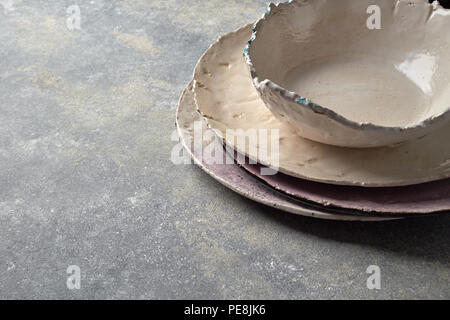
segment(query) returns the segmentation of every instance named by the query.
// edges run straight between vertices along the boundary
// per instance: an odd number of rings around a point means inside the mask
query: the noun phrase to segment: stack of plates
[[[324,219],[354,221],[380,221],[447,213],[450,209],[450,148],[448,142],[450,135],[450,126],[448,122],[424,136],[393,145],[367,148],[351,148],[318,142],[302,137],[298,129],[274,113],[263,99],[263,94],[259,92],[248,66],[244,52],[250,38],[254,39],[254,26],[250,24],[221,37],[204,54],[196,67],[193,80],[184,91],[179,102],[176,122],[181,142],[196,164],[211,176],[229,188],[250,199],[281,210],[301,215]],[[258,139],[252,142],[247,141],[249,132],[265,133],[278,132],[277,165],[260,157],[261,151],[276,152],[266,146],[267,139]],[[275,174],[269,167],[278,169]]]

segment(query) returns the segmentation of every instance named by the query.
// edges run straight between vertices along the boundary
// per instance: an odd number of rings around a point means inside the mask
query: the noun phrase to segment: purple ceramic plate
[[[265,176],[260,174],[262,165],[244,164],[242,166],[245,170],[274,188],[296,198],[307,200],[326,206],[356,210],[360,210],[365,212],[399,214],[429,214],[450,211],[450,179],[446,179],[429,183],[402,187],[394,187],[372,188],[332,185],[309,181],[289,176],[281,173],[271,176]]]

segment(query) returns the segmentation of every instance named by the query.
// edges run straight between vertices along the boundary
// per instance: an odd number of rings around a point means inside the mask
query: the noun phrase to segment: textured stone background
[[[174,166],[170,160],[176,103],[183,88],[189,81],[196,61],[215,38],[259,17],[267,4],[262,0],[93,0],[54,0],[50,1],[0,0],[0,298],[148,298],[155,299],[180,298],[450,298],[450,253],[449,216],[375,224],[325,222],[290,215],[253,203],[224,188],[194,166]],[[383,289],[376,292],[366,289],[366,268],[373,264],[381,266]],[[66,287],[66,267],[79,264],[82,271],[81,291],[69,291]],[[77,3],[81,10],[81,30],[70,31],[66,26],[66,8]]]

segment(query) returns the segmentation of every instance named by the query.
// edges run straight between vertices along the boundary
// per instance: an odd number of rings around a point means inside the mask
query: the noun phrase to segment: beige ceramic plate
[[[433,181],[450,177],[450,145],[448,141],[450,134],[450,124],[422,138],[396,146],[367,149],[355,149],[335,147],[318,143],[299,137],[293,128],[275,118],[265,106],[254,86],[243,56],[243,49],[252,32],[252,25],[248,25],[222,37],[210,47],[200,60],[194,73],[195,85],[194,92],[198,109],[208,121],[209,126],[231,146],[241,153],[267,166],[275,165],[258,156],[265,153],[271,137],[267,138],[268,144],[258,145],[256,149],[248,148],[248,142],[244,145],[237,143],[236,137],[243,138],[249,129],[267,129],[271,133],[275,129],[279,129],[280,142],[279,151],[279,171],[289,175],[309,180],[340,185],[353,185],[373,187],[390,186],[401,186]],[[235,130],[234,134],[225,134],[228,129]]]
[[[209,164],[205,163],[194,149],[193,138],[194,140],[194,123],[200,120],[203,124],[203,133],[207,129],[206,124],[202,119],[201,115],[197,113],[192,90],[192,83],[184,91],[179,103],[176,120],[177,128],[181,142],[186,150],[200,168],[223,185],[243,196],[259,203],[294,214],[310,217],[328,220],[351,221],[364,221],[369,222],[395,220],[394,218],[387,218],[352,215],[336,214],[332,214],[304,207],[297,201],[274,190],[249,174],[244,170],[235,164]],[[203,148],[207,146],[214,141],[214,136],[211,141],[205,139]],[[220,142],[216,141],[220,149],[222,146]]]

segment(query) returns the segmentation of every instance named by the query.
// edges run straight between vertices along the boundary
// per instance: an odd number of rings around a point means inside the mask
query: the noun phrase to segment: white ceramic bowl
[[[255,24],[252,37],[243,53],[250,68],[254,84],[266,105],[276,117],[289,123],[296,128],[299,135],[312,140],[332,145],[363,148],[391,145],[425,136],[429,132],[447,123],[450,115],[450,11],[441,7],[437,1],[432,4],[425,0],[295,0],[288,3],[271,4],[267,13]]]

